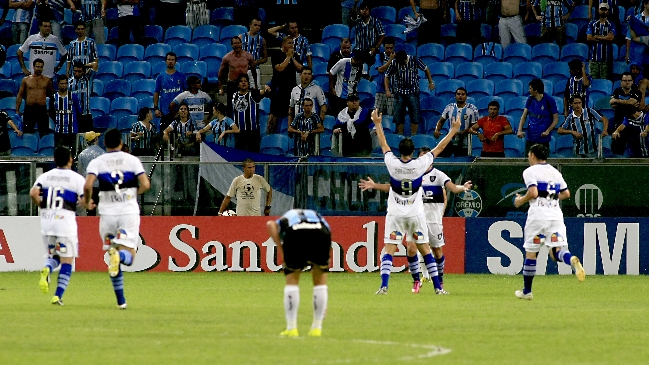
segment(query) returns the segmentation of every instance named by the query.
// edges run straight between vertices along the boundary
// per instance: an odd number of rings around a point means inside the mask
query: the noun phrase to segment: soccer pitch
[[[278,335],[285,325],[282,300],[284,281],[283,274],[239,273],[125,273],[125,287],[129,309],[117,310],[109,276],[105,273],[73,273],[62,307],[49,304],[56,278],[54,274],[50,292],[46,295],[38,290],[39,273],[7,272],[0,274],[0,312],[2,320],[0,338],[0,364],[264,364],[645,364],[649,362],[649,293],[646,276],[590,276],[581,284],[572,276],[536,276],[534,284],[534,301],[516,299],[513,292],[522,287],[522,276],[470,275],[446,275],[445,288],[452,294],[436,297],[430,282],[416,295],[411,293],[411,279],[409,274],[393,274],[388,296],[373,295],[381,282],[378,273],[353,274],[337,273],[329,275],[329,303],[321,338],[306,337],[312,318],[312,286],[309,274],[302,274],[301,299],[298,321],[300,338],[283,338]]]

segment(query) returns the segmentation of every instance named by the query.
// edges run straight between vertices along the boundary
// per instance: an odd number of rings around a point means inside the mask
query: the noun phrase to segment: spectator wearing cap
[[[568,64],[571,76],[567,81],[564,93],[564,116],[567,116],[572,110],[569,102],[573,96],[578,95],[582,97],[583,104],[584,108],[588,106],[588,97],[590,85],[592,84],[592,77],[585,72],[585,64],[581,61],[577,59],[572,59]]]
[[[541,42],[550,43],[556,40],[557,44],[562,48],[566,43],[566,31],[565,24],[569,18],[576,4],[571,0],[551,0],[545,1],[539,0],[535,0],[534,3],[533,9],[536,19],[541,22]],[[568,9],[568,13],[564,15],[564,5]]]
[[[614,56],[613,55],[613,42],[617,34],[616,27],[612,22],[608,20],[609,12],[609,3],[602,2],[599,6],[599,19],[592,21],[588,24],[587,35],[587,40],[590,44],[590,58],[589,67],[592,78],[597,79],[608,79],[612,77]]]
[[[434,91],[435,85],[429,69],[421,60],[414,56],[407,55],[405,51],[402,50],[397,52],[395,57],[390,64],[385,72],[384,83],[386,97],[390,97],[394,92],[394,121],[397,125],[397,134],[404,134],[405,113],[407,106],[410,116],[410,132],[411,136],[417,134],[418,127],[420,119],[419,110],[419,83],[418,70],[424,71],[429,82],[429,89]],[[393,81],[392,89],[390,84]]]
[[[370,131],[372,124],[371,114],[372,110],[360,108],[360,101],[358,95],[352,94],[347,97],[347,106],[338,114],[336,123],[333,128],[333,135],[342,135],[342,155],[345,157],[366,157],[371,154],[372,142]]]
[[[142,107],[138,113],[138,121],[133,124],[130,132],[132,144],[131,154],[138,156],[152,156],[156,155],[156,151],[159,143],[159,134],[156,126],[152,124],[153,114],[148,107]]]
[[[479,119],[471,128],[471,133],[477,135],[482,144],[481,157],[505,157],[504,146],[504,135],[510,134],[514,133],[509,122],[505,117],[499,114],[499,110],[500,104],[495,100],[488,103],[488,115]],[[480,134],[479,130],[483,130]]]
[[[344,58],[340,60],[328,71],[329,81],[329,87],[331,94],[329,99],[328,110],[330,115],[337,116],[340,111],[347,106],[346,101],[348,96],[356,93],[356,86],[362,76],[363,58],[360,54],[360,51],[353,51],[350,58]]]
[[[90,161],[105,153],[104,149],[98,146],[98,140],[101,134],[93,131],[89,131],[84,134],[84,138],[88,146],[78,155],[78,163],[77,167],[78,173],[84,176],[86,175],[86,169]],[[97,179],[93,185],[92,199],[96,204],[99,200],[98,196],[99,192],[99,183]],[[96,209],[86,211],[88,216],[96,216]]]

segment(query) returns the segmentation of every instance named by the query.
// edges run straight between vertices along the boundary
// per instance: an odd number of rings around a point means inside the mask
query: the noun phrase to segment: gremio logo
[[[480,196],[477,192],[473,190],[469,190],[458,195],[459,199],[455,203],[455,209],[458,216],[466,218],[473,217],[478,217],[482,209],[482,200]]]
[[[576,217],[601,217],[599,210],[603,203],[603,195],[601,190],[594,184],[584,184],[577,189],[575,196],[575,203],[580,212]]]

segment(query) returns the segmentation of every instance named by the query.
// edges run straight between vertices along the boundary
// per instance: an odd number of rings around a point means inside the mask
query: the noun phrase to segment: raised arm
[[[448,133],[438,144],[432,151],[433,155],[437,157],[446,147],[450,142],[455,135],[459,130],[461,126],[461,121],[453,116],[451,119],[451,128]]]
[[[374,123],[378,140],[380,144],[383,153],[385,154],[391,150],[386,140],[382,125],[382,116],[375,108],[371,115],[372,120]]]

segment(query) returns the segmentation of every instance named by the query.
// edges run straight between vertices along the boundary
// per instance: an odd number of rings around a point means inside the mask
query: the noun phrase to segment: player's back
[[[42,197],[40,206],[41,228],[42,235],[52,235],[65,237],[77,234],[76,211],[76,207],[79,197],[83,195],[83,191],[85,180],[81,175],[69,169],[57,168],[49,171],[38,177],[34,186],[40,188]]]
[[[544,164],[537,164],[529,167],[523,172],[523,176],[526,187],[536,186],[538,193],[538,197],[529,201],[528,219],[537,220],[563,220],[563,215],[559,205],[559,193],[568,188],[561,173],[555,168],[546,163]]]
[[[280,226],[281,231],[285,232],[288,228],[303,228],[320,229],[323,227],[330,231],[329,225],[323,217],[318,213],[312,210],[306,209],[293,209],[288,211],[278,219],[278,223]]]
[[[390,176],[390,188],[387,211],[389,215],[402,216],[406,217],[415,216],[423,211],[422,188],[422,179],[427,170],[433,162],[434,158],[432,153],[428,153],[416,159],[412,159],[406,162],[398,158],[391,152],[387,152],[384,157],[384,160]]]
[[[139,207],[137,202],[138,176],[144,173],[144,170],[141,161],[136,157],[124,152],[118,151],[113,152],[108,152],[92,160],[87,167],[87,174],[94,174],[99,182],[99,195],[98,214],[103,215],[139,214]]]
[[[444,187],[446,183],[450,178],[443,172],[434,168],[432,170],[424,175],[422,180],[423,194],[423,205],[427,223],[436,223],[441,224],[444,211],[444,198],[446,193]]]

